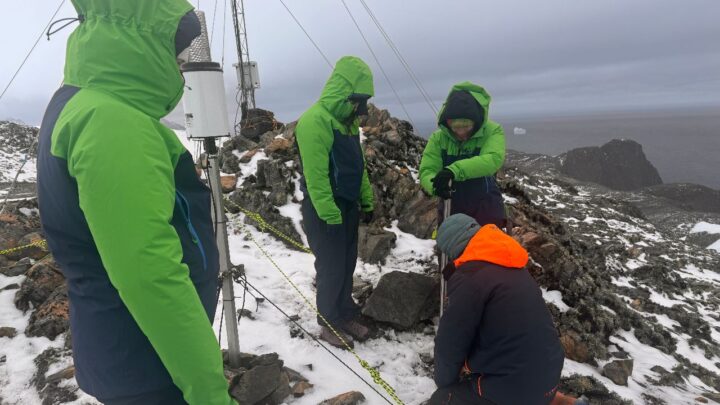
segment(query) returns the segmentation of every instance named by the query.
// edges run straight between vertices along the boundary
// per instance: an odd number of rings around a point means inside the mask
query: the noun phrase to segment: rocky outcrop
[[[694,211],[720,213],[720,190],[715,190],[705,186],[687,183],[676,183],[674,184],[665,184],[648,187],[645,191],[651,195],[669,200],[671,204],[681,209],[688,211]]]
[[[648,186],[663,184],[657,169],[647,160],[640,144],[631,140],[616,140],[611,141],[600,147],[587,147],[574,149],[560,156],[560,172],[580,180],[594,182],[618,190],[633,190]]]

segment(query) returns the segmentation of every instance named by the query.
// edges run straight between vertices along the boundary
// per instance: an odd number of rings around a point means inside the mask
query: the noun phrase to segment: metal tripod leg
[[[440,316],[443,315],[445,303],[447,295],[447,288],[445,280],[442,273],[448,262],[447,254],[441,252],[439,273],[440,277]],[[442,200],[444,204],[443,213],[443,221],[449,217],[451,209],[451,199]]]

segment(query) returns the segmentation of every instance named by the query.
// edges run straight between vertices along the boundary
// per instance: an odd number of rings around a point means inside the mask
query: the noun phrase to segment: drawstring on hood
[[[46,33],[47,39],[49,41],[51,36],[67,27],[68,26],[77,21],[81,23],[84,21],[84,17],[82,14],[77,17],[65,18],[59,19],[54,21],[50,24]],[[53,27],[59,23],[64,21],[69,21],[57,29],[53,30]]]

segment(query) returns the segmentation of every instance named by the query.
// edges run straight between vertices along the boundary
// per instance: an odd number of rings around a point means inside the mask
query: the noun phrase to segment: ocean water
[[[577,116],[545,118],[493,118],[504,126],[508,148],[526,152],[556,155],[574,148],[589,146],[599,146],[613,139],[631,139],[641,144],[647,158],[658,170],[665,183],[686,182],[700,184],[720,190],[720,108],[713,110],[610,113]],[[430,125],[418,125],[419,132],[424,135],[429,131]],[[525,135],[514,135],[515,127],[526,130]]]

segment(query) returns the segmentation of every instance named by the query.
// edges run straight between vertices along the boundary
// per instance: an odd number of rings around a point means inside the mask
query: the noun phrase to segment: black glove
[[[364,224],[368,224],[373,220],[374,216],[374,211],[362,211],[361,214],[361,220]]]
[[[453,190],[452,187],[452,181],[454,180],[454,176],[453,172],[446,168],[444,168],[432,179],[433,185],[434,193],[438,196],[444,199],[449,199]]]

